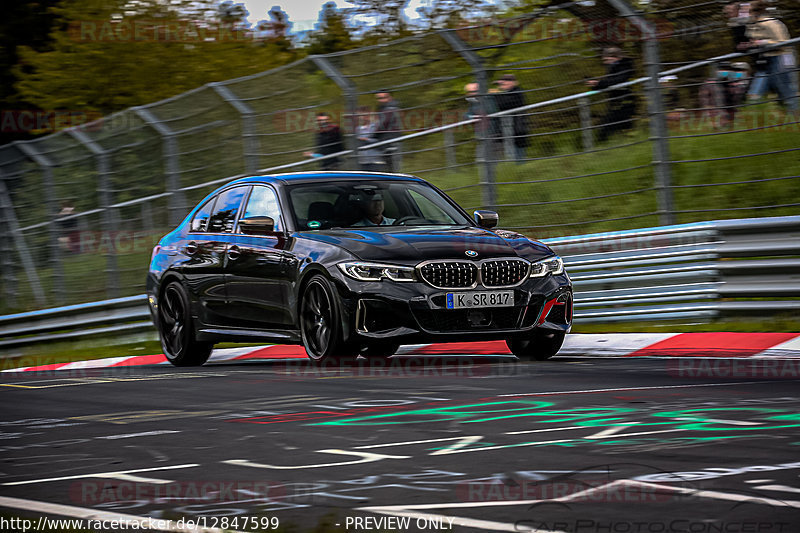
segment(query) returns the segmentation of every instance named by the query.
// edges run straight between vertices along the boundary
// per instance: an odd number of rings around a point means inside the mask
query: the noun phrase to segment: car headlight
[[[532,263],[530,277],[543,277],[549,273],[555,275],[563,273],[564,270],[563,265],[563,261],[558,255],[550,258]]]
[[[385,278],[398,282],[405,282],[416,281],[414,268],[410,267],[395,265],[360,262],[344,262],[337,265],[343,273],[352,278],[361,281],[380,281]]]

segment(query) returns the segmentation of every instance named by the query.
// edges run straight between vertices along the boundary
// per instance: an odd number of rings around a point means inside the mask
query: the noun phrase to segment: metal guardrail
[[[737,219],[548,239],[544,241],[564,258],[575,287],[575,321],[580,322],[619,322],[688,319],[710,321],[719,317],[741,315],[761,317],[784,313],[800,313],[800,216]],[[0,316],[0,349],[37,343],[106,334],[152,331],[145,295]]]

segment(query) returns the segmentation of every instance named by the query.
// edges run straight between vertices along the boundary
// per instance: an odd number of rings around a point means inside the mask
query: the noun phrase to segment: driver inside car
[[[363,201],[362,206],[364,214],[363,218],[357,222],[352,226],[369,226],[392,225],[396,219],[385,217],[383,213],[385,207],[382,193],[376,192],[366,197]]]

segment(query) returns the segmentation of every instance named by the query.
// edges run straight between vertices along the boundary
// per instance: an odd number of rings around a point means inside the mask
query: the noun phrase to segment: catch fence
[[[140,294],[152,245],[217,185],[244,174],[317,169],[326,158],[308,159],[315,146],[316,113],[325,110],[342,128],[345,150],[335,155],[341,169],[360,169],[367,146],[358,139],[357,126],[376,105],[375,91],[389,91],[400,107],[395,130],[373,149],[392,148],[382,168],[418,175],[441,187],[467,209],[497,209],[502,225],[541,238],[716,219],[800,214],[800,123],[772,100],[730,101],[731,62],[754,62],[756,52],[734,54],[721,2],[650,2],[638,12],[620,0],[555,4],[509,20],[491,21],[466,28],[439,31],[349,51],[307,58],[257,75],[214,83],[160,102],[125,110],[94,122],[29,141],[0,147],[0,267],[2,271],[2,313]],[[614,43],[632,58],[635,71],[626,83],[595,92],[586,82],[604,75],[600,49]],[[517,78],[526,106],[498,111],[495,80],[509,74]],[[636,100],[632,119],[608,112],[630,100]],[[466,101],[465,84],[478,83],[473,102]],[[795,36],[800,28],[792,17],[785,18]],[[471,119],[469,108],[481,115]]]

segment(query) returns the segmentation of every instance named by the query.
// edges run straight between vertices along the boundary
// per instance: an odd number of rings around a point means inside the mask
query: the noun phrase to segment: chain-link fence
[[[154,104],[129,109],[98,121],[33,140],[0,147],[0,263],[4,312],[140,294],[152,245],[217,185],[242,174],[317,169],[338,159],[338,168],[398,171],[422,176],[446,191],[467,209],[497,209],[503,227],[518,229],[538,238],[733,217],[800,213],[800,129],[797,116],[787,112],[798,105],[793,45],[737,51],[733,35],[744,13],[723,11],[725,3],[693,0],[640,2],[637,10],[620,0],[555,4],[515,18],[409,37],[402,40],[324,56],[313,56],[257,75],[211,84]],[[315,160],[305,154],[321,151],[315,140],[317,112],[326,112],[342,127],[343,151]],[[762,64],[767,53],[779,55],[796,98],[781,103],[757,97],[777,92],[773,75]],[[387,117],[393,118],[374,146],[359,127]],[[375,115],[377,92],[389,93],[389,109]],[[800,30],[799,16],[782,17],[793,36]],[[766,87],[748,98],[747,91],[759,77]]]

